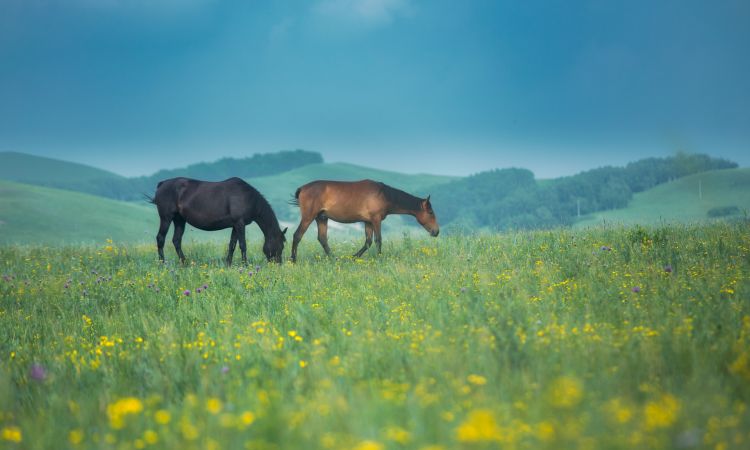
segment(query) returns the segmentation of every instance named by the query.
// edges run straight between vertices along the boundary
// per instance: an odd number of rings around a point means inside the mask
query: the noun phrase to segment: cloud
[[[319,0],[314,7],[314,12],[320,16],[339,21],[352,23],[356,25],[377,26],[386,25],[392,22],[398,17],[410,14],[413,8],[410,0]]]

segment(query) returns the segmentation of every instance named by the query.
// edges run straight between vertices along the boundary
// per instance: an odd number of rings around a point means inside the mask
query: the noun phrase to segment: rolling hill
[[[124,177],[108,171],[82,164],[61,160],[15,152],[0,152],[0,179],[25,183],[51,186],[63,183],[82,183],[93,180],[108,179],[124,179]]]
[[[737,206],[735,217],[741,217],[743,211],[750,211],[750,168],[739,168],[706,172],[692,175],[663,184],[635,195],[626,208],[600,212],[586,216],[574,226],[579,228],[606,223],[636,224],[650,224],[662,222],[695,222],[709,220],[708,213],[712,208]],[[699,199],[699,185],[702,192]]]
[[[141,241],[152,240],[158,227],[158,219],[153,208],[145,205],[118,201],[81,193],[5,181],[0,181],[0,244],[40,244],[85,243],[102,242],[109,238],[119,241]]]
[[[144,202],[128,202],[109,199],[88,194],[5,181],[0,181],[0,244],[31,244],[48,245],[104,243],[108,238],[118,242],[154,242],[159,222],[155,207]],[[208,232],[198,230],[188,225],[182,242],[188,245],[194,242],[228,242],[230,231]],[[247,228],[248,246],[256,247],[262,236],[256,225],[252,225]],[[166,252],[172,253],[171,236],[173,229],[169,230]]]

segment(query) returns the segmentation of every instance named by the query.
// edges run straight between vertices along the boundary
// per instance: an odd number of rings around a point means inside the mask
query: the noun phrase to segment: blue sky
[[[463,175],[495,167],[527,167],[541,177],[571,174],[587,168],[684,151],[707,153],[750,164],[750,1],[518,1],[316,0],[306,1],[135,0],[1,0],[0,5],[0,151],[19,151],[84,162],[130,176],[199,161],[300,147],[321,152],[327,161],[342,161],[412,173],[423,172]]]

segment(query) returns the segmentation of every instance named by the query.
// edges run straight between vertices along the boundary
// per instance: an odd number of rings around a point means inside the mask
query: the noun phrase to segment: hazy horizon
[[[606,165],[621,165],[646,157],[666,157],[679,151],[710,154],[750,166],[750,26],[750,3],[737,0],[709,3],[698,1],[631,2],[627,3],[478,1],[461,4],[446,0],[317,0],[309,2],[185,0],[7,0],[0,5],[0,151],[14,151],[84,163],[127,176],[142,175],[198,162],[299,148],[320,152],[327,162],[344,162],[407,173],[429,173],[462,176],[493,168],[524,167],[540,178],[552,178]]]
[[[561,173],[557,175],[547,176],[541,176],[535,171],[532,168],[518,165],[514,165],[499,167],[489,167],[473,172],[462,174],[456,174],[422,171],[417,172],[406,170],[399,168],[389,168],[379,167],[347,161],[333,161],[329,160],[324,157],[324,163],[338,163],[351,164],[381,170],[412,175],[420,174],[441,175],[464,177],[488,170],[508,168],[517,168],[528,169],[532,171],[537,179],[549,179],[574,175],[587,170],[608,166],[622,167],[641,158],[629,160],[622,163],[617,163],[611,162],[604,164],[578,169],[569,173]],[[182,168],[192,164],[201,163],[211,163],[223,158],[236,158],[238,159],[252,156],[253,154],[230,156],[222,156],[209,160],[198,160],[174,166],[161,167],[153,171],[143,173],[127,174],[116,169],[111,169],[94,164],[84,160],[79,160],[62,158],[51,155],[46,155],[27,152],[15,152],[35,156],[56,159],[81,164],[111,172],[115,174],[127,177],[150,176],[161,170],[169,170]],[[643,158],[673,156],[677,153],[657,156],[654,155],[646,156]],[[260,153],[276,153],[274,152],[257,152]],[[740,164],[740,168],[748,166]],[[295,149],[284,149],[287,150],[297,150]]]

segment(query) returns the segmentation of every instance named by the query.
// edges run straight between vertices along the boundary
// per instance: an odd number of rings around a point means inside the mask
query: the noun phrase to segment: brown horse
[[[349,182],[317,180],[298,188],[292,203],[300,207],[301,221],[294,235],[291,257],[292,261],[296,260],[298,244],[313,220],[317,221],[318,239],[327,255],[331,253],[327,241],[327,223],[328,219],[343,223],[364,222],[366,240],[364,245],[353,257],[360,257],[370,246],[374,232],[378,253],[382,253],[381,222],[390,214],[411,214],[434,237],[438,236],[439,228],[429,197],[422,199],[382,183],[369,180]]]

